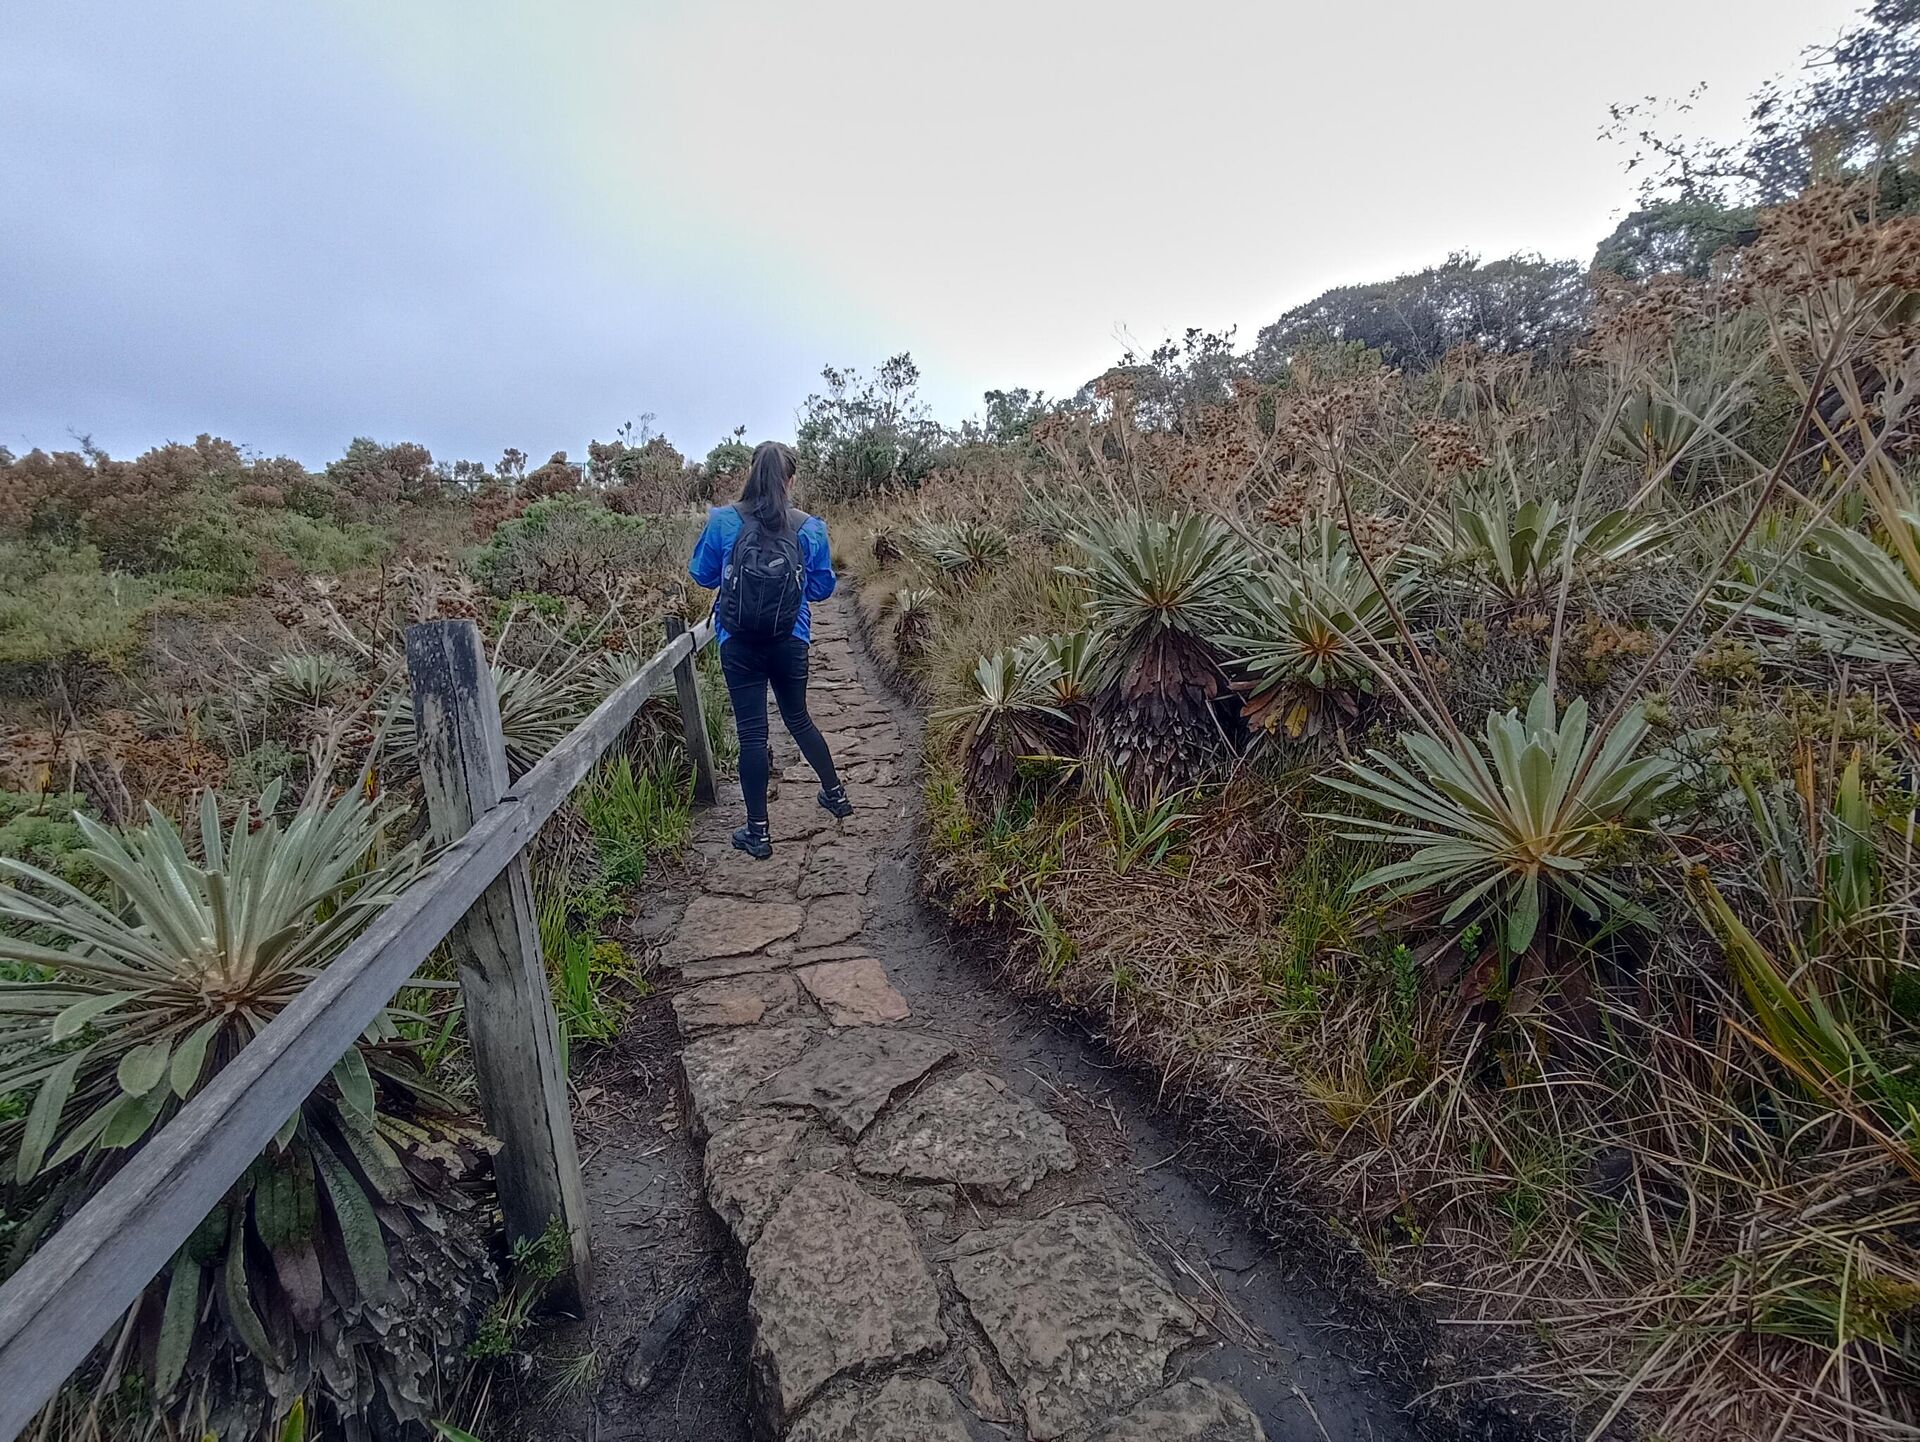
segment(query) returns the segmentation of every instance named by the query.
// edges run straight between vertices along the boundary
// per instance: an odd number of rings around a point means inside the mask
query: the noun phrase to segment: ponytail
[[[739,505],[742,511],[753,516],[764,529],[777,532],[785,529],[788,523],[790,485],[797,469],[797,458],[792,448],[778,442],[762,442],[755,450]]]

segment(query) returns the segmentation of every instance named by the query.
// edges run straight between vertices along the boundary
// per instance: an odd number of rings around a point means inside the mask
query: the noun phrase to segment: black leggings
[[[809,643],[792,636],[778,641],[753,641],[730,636],[721,647],[722,668],[735,717],[740,747],[739,774],[748,817],[753,822],[766,822],[769,770],[767,690],[771,687],[783,721],[824,788],[833,789],[839,782],[825,739],[807,712],[806,699]]]

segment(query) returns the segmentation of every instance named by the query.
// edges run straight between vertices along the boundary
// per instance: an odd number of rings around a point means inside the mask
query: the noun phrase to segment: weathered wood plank
[[[696,662],[698,647],[679,660],[674,669],[675,683],[686,748],[694,768],[694,799],[700,805],[713,805],[717,796],[714,761],[698,686]],[[671,641],[687,630],[686,623],[680,617],[668,617],[665,622],[667,639]],[[702,624],[711,628],[711,619]]]
[[[555,1281],[553,1298],[566,1309],[583,1314],[590,1294],[592,1266],[588,1221],[552,999],[541,947],[527,862],[524,854],[513,856],[449,935],[460,979],[480,1101],[489,1130],[502,1144],[494,1162],[497,1187],[510,1240],[536,1240],[557,1220],[569,1237],[569,1265]],[[496,691],[480,634],[473,621],[439,620],[408,626],[405,639],[421,770],[434,842],[444,845],[458,839],[501,800],[510,779]]]
[[[0,1288],[0,1438],[15,1439],[123,1314],[307,1096],[514,857],[518,855],[622,731],[678,658],[713,638],[711,618],[668,646],[614,693],[456,842],[436,857],[430,870],[389,905],[358,938]]]

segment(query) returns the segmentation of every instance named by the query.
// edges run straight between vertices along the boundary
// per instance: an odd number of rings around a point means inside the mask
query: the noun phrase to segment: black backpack
[[[716,601],[716,611],[728,634],[751,640],[779,640],[792,636],[804,597],[805,565],[799,542],[799,529],[808,518],[798,510],[789,511],[786,528],[777,532],[768,530],[754,517],[736,505],[742,521]]]

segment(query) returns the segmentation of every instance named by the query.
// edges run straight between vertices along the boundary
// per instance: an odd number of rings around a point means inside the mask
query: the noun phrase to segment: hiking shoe
[[[767,860],[773,855],[773,849],[768,822],[757,824],[750,822],[732,833],[732,845],[757,860]]]
[[[844,785],[837,785],[830,789],[823,788],[817,796],[818,804],[837,818],[843,819],[851,815],[855,809],[846,792]]]

